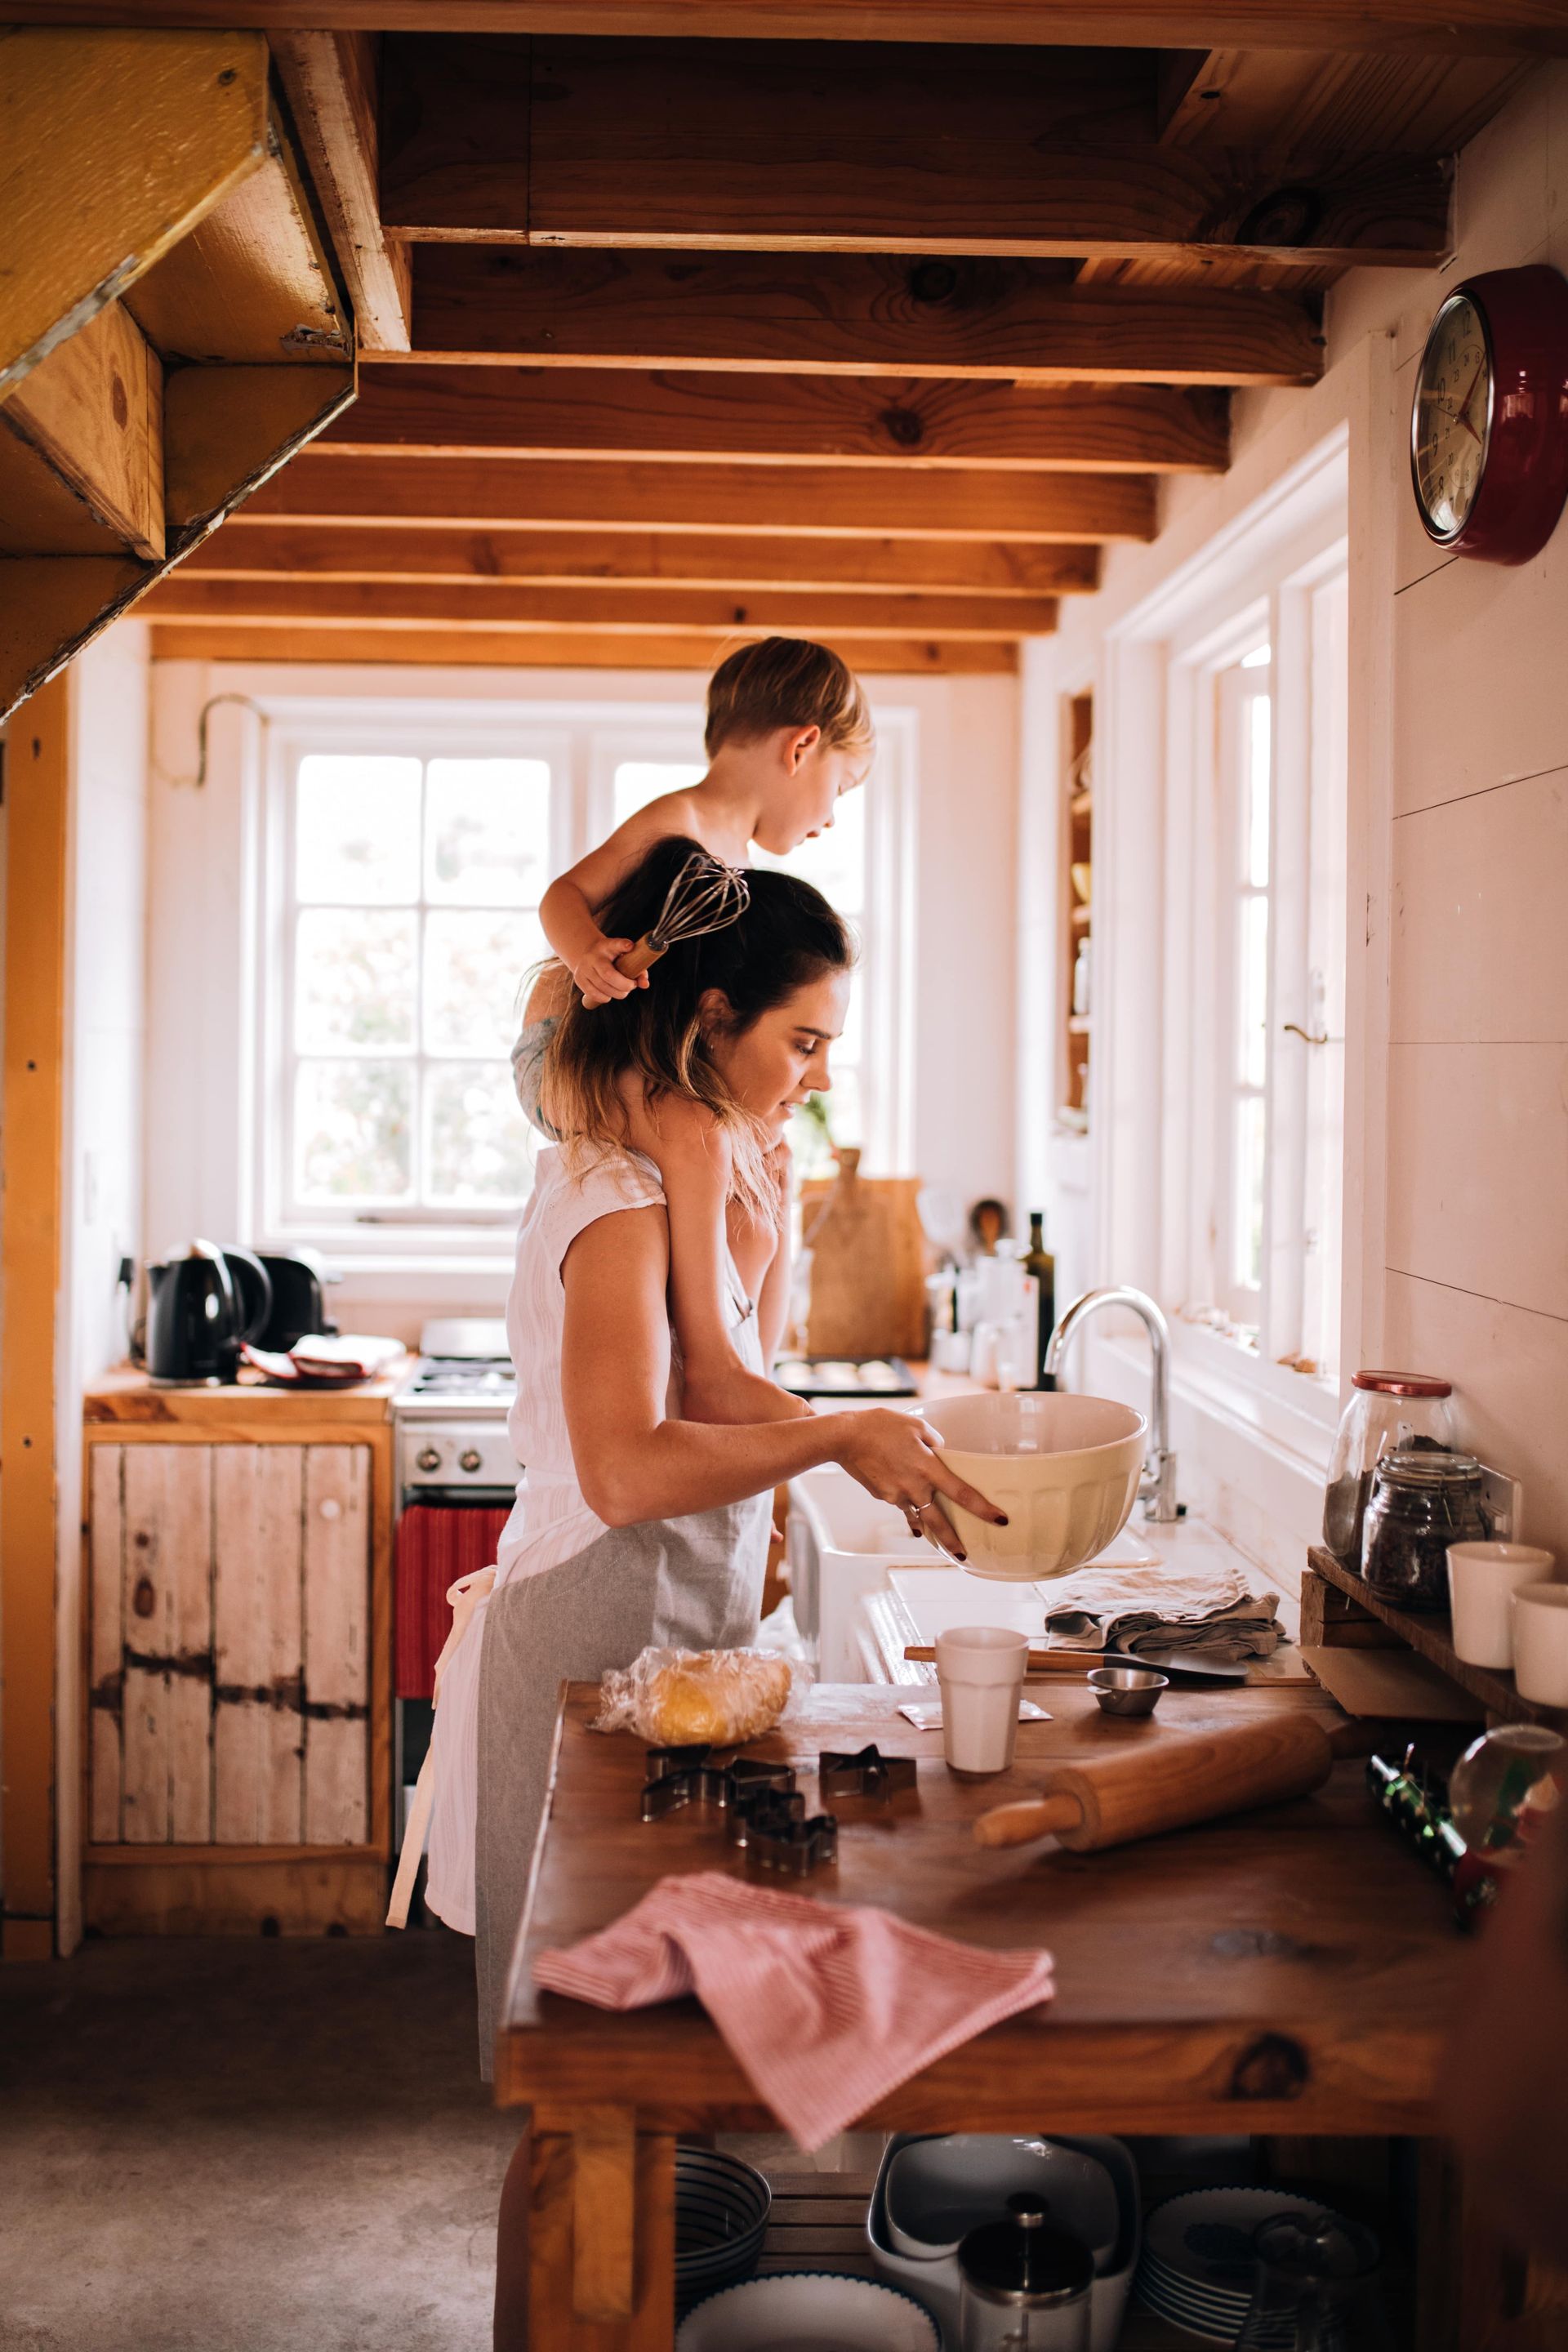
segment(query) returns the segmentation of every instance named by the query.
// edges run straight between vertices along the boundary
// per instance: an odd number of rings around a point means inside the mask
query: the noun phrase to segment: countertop
[[[83,1417],[89,1426],[108,1423],[137,1428],[195,1429],[241,1440],[251,1428],[273,1434],[282,1428],[334,1425],[382,1426],[387,1422],[389,1398],[408,1376],[409,1360],[404,1358],[390,1373],[343,1388],[287,1389],[268,1384],[258,1376],[243,1376],[237,1384],[210,1387],[169,1387],[153,1382],[141,1367],[123,1365],[100,1375],[85,1390]]]
[[[1099,1853],[1068,1853],[1049,1841],[1008,1852],[977,1847],[971,1822],[989,1805],[1037,1793],[1032,1765],[1274,1709],[1304,1707],[1336,1727],[1340,1712],[1321,1691],[1169,1693],[1153,1725],[1112,1722],[1074,1685],[1051,1694],[1052,1721],[1022,1725],[1013,1771],[978,1783],[961,1781],[942,1762],[940,1732],[918,1732],[895,1711],[909,1691],[819,1685],[802,1717],[747,1749],[801,1768],[809,1811],[817,1752],[867,1743],[919,1759],[919,1787],[886,1801],[839,1801],[839,1860],[801,1889],[824,1901],[879,1905],[922,1927],[981,1947],[1047,1947],[1056,1957],[1058,1994],[1047,2009],[995,2028],[921,2073],[863,2119],[870,2128],[1054,2129],[1150,2132],[1430,2133],[1444,2036],[1465,1954],[1442,1885],[1406,1852],[1366,1799],[1360,1763],[1341,1763],[1314,1795]],[[647,1824],[639,1820],[643,1743],[589,1732],[597,1686],[574,1684],[566,1689],[551,1801],[503,2012],[496,2084],[502,2103],[563,2105],[607,2100],[637,2107],[640,2129],[752,2128],[767,2120],[745,2077],[694,2000],[616,2015],[535,1990],[533,1957],[605,1927],[668,1873],[748,1870],[714,1816],[698,1808]]]

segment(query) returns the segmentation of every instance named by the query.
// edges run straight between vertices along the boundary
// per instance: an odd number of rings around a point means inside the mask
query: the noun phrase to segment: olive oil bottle
[[[1054,1257],[1046,1250],[1043,1229],[1044,1212],[1030,1212],[1029,1246],[1022,1260],[1025,1274],[1034,1276],[1038,1286],[1038,1312],[1035,1388],[1055,1389],[1055,1378],[1045,1371],[1046,1355],[1056,1320]]]

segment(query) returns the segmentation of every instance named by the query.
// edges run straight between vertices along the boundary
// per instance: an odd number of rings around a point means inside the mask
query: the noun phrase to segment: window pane
[[[534,915],[433,911],[426,918],[425,966],[424,1042],[426,1053],[468,1055],[509,1053],[520,1024],[525,976],[530,968],[550,953],[541,926]]]
[[[1256,1289],[1261,1284],[1264,1205],[1265,1108],[1263,1097],[1255,1095],[1238,1101],[1236,1113],[1235,1213],[1233,1280],[1240,1286]]]
[[[433,1202],[456,1205],[521,1201],[531,1188],[532,1174],[528,1126],[518,1110],[509,1066],[503,1062],[468,1062],[431,1068],[426,1079],[426,1197]]]
[[[614,772],[613,786],[614,822],[616,826],[662,794],[689,787],[701,780],[707,770],[702,762],[647,761],[630,761],[617,763]]]
[[[1258,894],[1241,900],[1241,940],[1238,979],[1239,1052],[1239,1078],[1245,1086],[1261,1088],[1265,1083],[1267,1060],[1268,899]]]
[[[535,906],[543,893],[548,869],[551,770],[543,760],[432,759],[427,772],[426,816],[426,893],[434,900],[497,906]]]
[[[310,754],[299,763],[296,797],[296,887],[298,898],[304,902],[409,903],[418,898],[420,761],[406,758]]]
[[[415,913],[336,908],[302,910],[298,919],[295,971],[295,1045],[304,1053],[410,1048],[414,1045],[417,964],[417,920]]]
[[[414,1069],[406,1061],[333,1061],[301,1062],[296,1073],[294,1132],[297,1194],[301,1200],[320,1202],[396,1201],[411,1194]]]
[[[830,1065],[833,1084],[826,1100],[835,1142],[839,1145],[861,1145],[864,1134],[861,1077],[858,1066],[846,1063]]]
[[[853,919],[865,908],[866,814],[868,789],[875,790],[874,779],[869,787],[858,787],[837,801],[831,827],[815,840],[805,841],[784,857],[756,849],[753,859],[758,867],[792,873],[815,886],[842,915]]]
[[[1249,697],[1246,707],[1247,831],[1247,882],[1255,888],[1268,888],[1269,880],[1269,856],[1271,702],[1265,694]]]

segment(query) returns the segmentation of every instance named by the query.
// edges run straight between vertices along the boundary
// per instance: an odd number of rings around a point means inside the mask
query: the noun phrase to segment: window
[[[536,912],[548,871],[552,771],[543,760],[306,752],[294,766],[289,813],[287,999],[291,1078],[286,1091],[288,1207],[294,1216],[348,1212],[433,1218],[483,1208],[516,1208],[531,1186],[526,1137],[511,1097],[509,1057],[521,975],[547,950]]]
[[[1199,694],[1213,696],[1199,733],[1212,749],[1212,1032],[1206,1052],[1200,1024],[1194,1034],[1194,1098],[1202,1102],[1206,1074],[1213,1119],[1212,1182],[1197,1204],[1209,1244],[1194,1252],[1199,1308],[1267,1359],[1321,1378],[1334,1373],[1338,1352],[1343,1097],[1347,579],[1338,547],[1279,585],[1243,641],[1202,665]]]
[[[537,910],[546,884],[648,799],[701,776],[701,714],[696,707],[404,703],[391,730],[385,705],[301,698],[268,704],[256,810],[254,1026],[241,1052],[253,1113],[244,1226],[277,1248],[315,1241],[349,1268],[493,1261],[531,1189],[538,1140],[516,1105],[510,1064],[526,972],[548,952]],[[870,948],[857,979],[846,1036],[835,1055],[834,1126],[839,1140],[862,1142],[879,1167],[907,1164],[904,1128],[910,1114],[913,716],[885,712],[876,783],[846,798],[833,829],[781,862],[823,889]]]

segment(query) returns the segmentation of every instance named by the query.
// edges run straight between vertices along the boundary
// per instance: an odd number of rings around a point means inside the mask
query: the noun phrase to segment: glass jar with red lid
[[[1384,1454],[1403,1448],[1447,1452],[1454,1450],[1457,1438],[1450,1381],[1439,1376],[1395,1370],[1363,1370],[1352,1375],[1352,1393],[1340,1421],[1331,1461],[1325,1501],[1323,1537],[1325,1548],[1346,1568],[1360,1573],[1364,1518],[1376,1465]]]

